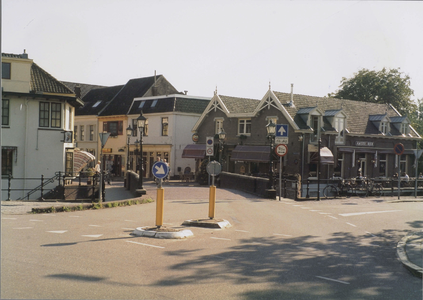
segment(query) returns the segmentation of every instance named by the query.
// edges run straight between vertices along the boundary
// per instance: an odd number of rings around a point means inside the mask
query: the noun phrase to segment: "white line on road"
[[[137,222],[134,220],[123,220],[126,222]]]
[[[15,220],[18,218],[9,218],[5,217],[4,219],[3,217],[0,219],[5,220]]]
[[[20,227],[16,228],[12,228],[15,229],[19,229],[17,230],[24,229],[33,229],[33,227]]]
[[[310,207],[300,207],[303,209],[310,209]]]
[[[225,240],[231,241],[230,240],[230,239],[225,238],[211,237],[211,239]]]
[[[334,219],[339,219],[336,217],[328,215],[330,216],[327,217],[330,217]]]
[[[319,212],[319,214],[327,215],[332,213]]]
[[[320,276],[315,276],[318,278],[322,279],[336,282],[344,284],[349,284],[351,283],[339,280],[329,278]]]
[[[282,234],[277,233],[273,233],[273,235],[281,236],[292,237],[292,235]]]
[[[322,210],[309,210],[313,212],[318,212]]]
[[[68,231],[66,230],[63,230],[59,231],[46,231],[50,233],[55,233],[62,234]]]
[[[248,231],[242,230],[236,230],[234,231],[241,232],[248,233]]]
[[[90,225],[88,226],[95,227],[101,227],[103,226],[97,225]]]
[[[349,226],[357,227],[357,226],[351,223],[346,222],[346,224],[351,225]]]
[[[84,237],[96,238],[100,237],[104,234],[98,234],[96,235],[80,235]]]
[[[398,212],[402,210],[390,210],[388,211],[380,211],[366,212],[352,213],[348,213],[340,214],[338,215],[346,217],[349,216],[354,216],[359,215],[372,214],[385,213],[394,212]]]
[[[299,207],[304,206],[302,205],[294,205],[292,206]]]
[[[133,241],[126,241],[126,242],[140,245],[152,247],[159,248],[163,248],[161,249],[165,248],[165,247],[153,245],[141,243]]]
[[[44,220],[35,219],[31,219],[28,221],[39,222],[44,222]]]
[[[378,237],[370,232],[366,231],[364,231],[367,233],[373,236],[374,237]]]

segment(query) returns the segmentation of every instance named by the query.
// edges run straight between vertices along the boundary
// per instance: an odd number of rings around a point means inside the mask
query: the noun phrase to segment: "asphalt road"
[[[291,200],[271,201],[257,198],[241,193],[217,189],[216,217],[228,220],[233,226],[225,230],[198,228],[190,228],[195,237],[182,240],[169,240],[130,236],[135,227],[155,225],[155,203],[126,207],[66,213],[31,215],[2,215],[1,298],[49,299],[350,299],[422,299],[422,280],[411,275],[397,259],[395,248],[398,241],[410,231],[423,228],[423,202],[408,202],[392,203],[379,198],[296,202]],[[166,227],[179,227],[183,220],[208,217],[208,189],[201,187],[165,187],[165,205],[164,222]]]

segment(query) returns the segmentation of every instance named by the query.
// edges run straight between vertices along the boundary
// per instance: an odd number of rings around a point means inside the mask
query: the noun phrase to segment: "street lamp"
[[[276,196],[276,191],[274,190],[273,181],[273,158],[272,160],[273,152],[274,142],[276,130],[276,124],[271,120],[268,121],[270,122],[266,125],[267,135],[268,140],[269,138],[270,144],[270,152],[269,159],[270,163],[269,170],[269,179],[270,185],[268,197],[271,198],[275,198]],[[274,193],[274,197],[273,197],[273,193]]]
[[[130,167],[129,158],[129,151],[130,137],[132,136],[133,130],[131,126],[129,125],[127,129],[126,128],[127,140],[127,164],[126,171],[128,172]]]
[[[223,151],[224,145],[224,141],[226,137],[226,134],[223,128],[222,127],[221,132],[218,133],[219,137],[219,141],[221,146],[219,158],[221,164],[222,162]]]
[[[139,176],[138,191],[141,195],[146,194],[146,192],[143,188],[143,135],[146,119],[143,115],[141,109],[140,115],[137,119],[137,127],[139,128],[140,134],[140,151],[139,156],[140,154],[139,162],[140,160],[139,171]]]

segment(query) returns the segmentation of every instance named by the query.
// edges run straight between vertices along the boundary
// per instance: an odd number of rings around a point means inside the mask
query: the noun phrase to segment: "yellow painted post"
[[[159,227],[163,226],[164,205],[164,189],[162,188],[157,188],[156,208],[156,226]]]
[[[216,193],[216,186],[212,185],[211,187],[210,185],[209,200],[209,218],[212,219],[215,217],[215,211]]]

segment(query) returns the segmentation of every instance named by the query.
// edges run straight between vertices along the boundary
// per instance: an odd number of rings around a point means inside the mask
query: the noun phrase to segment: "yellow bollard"
[[[156,208],[156,226],[159,227],[163,226],[164,205],[164,189],[162,188],[157,188]]]
[[[215,211],[216,193],[216,186],[212,185],[214,186],[210,186],[209,199],[209,217],[210,219],[214,219],[215,215]]]

